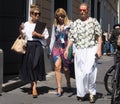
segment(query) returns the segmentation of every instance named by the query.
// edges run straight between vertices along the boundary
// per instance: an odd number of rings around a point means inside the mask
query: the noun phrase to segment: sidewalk
[[[2,90],[3,92],[7,92],[19,87],[23,85],[28,84],[24,82],[19,79],[18,75],[6,75],[5,77],[4,75],[4,79],[2,87],[3,87]],[[112,64],[110,63],[107,65],[105,65],[105,61],[108,61],[113,59],[113,57],[105,56],[103,56],[99,61],[100,65],[102,61],[103,66],[104,64],[106,69],[107,67],[108,69],[109,64],[110,65]],[[54,74],[54,71],[50,71],[46,73],[48,74],[47,75],[48,81],[50,76],[53,77],[52,80],[55,80],[54,76],[55,77],[53,74]],[[66,86],[66,81],[61,82],[65,84],[62,84]],[[72,78],[70,79],[73,80],[74,83],[74,79]],[[64,77],[63,80],[65,80]],[[52,84],[50,85],[55,85],[53,84]],[[52,86],[50,87],[55,87],[53,86]],[[101,69],[100,67],[99,69]],[[99,78],[101,78],[100,76]],[[99,77],[99,74],[98,75]]]
[[[26,83],[20,80],[18,76],[19,75],[5,75],[3,79],[2,90],[2,92],[7,92],[19,87],[26,84]],[[47,74],[51,72],[52,70],[52,64],[51,66],[52,62],[51,64],[50,59],[48,59],[47,55],[48,49],[46,48],[44,48],[44,52],[45,56],[44,54],[45,65],[45,69]]]
[[[39,94],[37,99],[32,99],[32,95],[28,95],[29,87],[30,89],[30,84],[23,83],[17,76],[18,75],[12,76],[6,76],[4,79],[3,88],[3,92],[1,97],[0,98],[0,104],[64,104],[90,104],[89,101],[82,102],[78,102],[76,99],[76,84],[74,79],[72,77],[71,79],[71,83],[72,89],[69,91],[67,90],[65,77],[63,73],[62,76],[62,87],[64,92],[62,97],[58,97],[55,95],[57,86],[56,85],[55,72],[53,71],[51,71],[47,73],[46,78],[48,80],[44,81],[38,81],[37,85],[38,93]],[[96,104],[110,104],[111,98],[111,96],[109,95],[107,95],[107,91],[105,90],[104,83],[104,77],[105,73],[112,64],[113,66],[113,57],[109,56],[103,56],[99,61],[98,68],[98,72],[96,84],[97,83],[96,89],[97,88],[97,96]],[[13,99],[15,100],[10,100]]]
[[[19,79],[18,75],[8,75],[4,77],[4,81],[2,87],[3,87],[2,90],[3,93],[9,92],[13,90],[22,87],[20,86],[25,86],[29,87],[29,84],[24,82]],[[49,86],[49,88],[43,88],[43,90],[46,90],[47,89],[49,94],[55,93],[54,94],[56,93],[56,86],[55,82],[56,84],[55,76],[55,72],[53,71],[51,71],[47,73],[46,77],[46,81],[41,81],[43,82],[40,81],[39,83],[39,80],[37,85],[40,86],[46,86],[47,83]],[[64,74],[62,74],[62,86],[65,91],[67,91],[66,87],[66,83]],[[75,92],[75,81],[72,77],[71,79],[71,84],[74,89],[71,90],[74,92]]]

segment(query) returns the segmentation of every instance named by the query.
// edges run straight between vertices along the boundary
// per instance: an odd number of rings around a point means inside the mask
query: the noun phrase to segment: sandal
[[[78,97],[77,95],[77,100],[82,102],[85,101],[85,97]]]
[[[32,92],[33,98],[37,98],[38,95],[37,90],[38,89],[33,89]]]
[[[63,95],[63,91],[61,87],[57,89],[57,93],[56,96],[61,97]]]
[[[90,102],[91,103],[95,103],[95,95],[90,94],[89,98]]]

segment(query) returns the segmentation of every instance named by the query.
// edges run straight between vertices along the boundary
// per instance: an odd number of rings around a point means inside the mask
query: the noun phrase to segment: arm
[[[70,47],[73,43],[73,41],[69,40],[65,51],[64,54],[65,59],[67,59],[68,55],[68,51]]]
[[[32,34],[32,36],[37,36],[42,39],[44,39],[45,35],[43,34],[37,33],[35,30]]]
[[[49,52],[50,50],[49,54],[51,54],[55,40],[55,28],[53,24],[52,30],[50,42],[49,49],[50,49]]]
[[[99,23],[96,19],[94,19],[95,29],[95,34],[99,35],[98,36],[97,41],[98,46],[97,53],[96,53],[98,58],[100,58],[102,54],[102,50],[101,52],[102,48],[102,31],[101,27]]]
[[[20,27],[19,25],[19,30],[20,34],[23,34],[22,30],[24,29],[24,23],[21,23]]]
[[[102,48],[102,37],[100,35],[98,38],[98,44],[97,55],[99,59],[102,55],[102,50],[101,52]]]
[[[24,40],[26,37],[25,32],[24,27],[25,29],[25,23],[22,22],[20,26],[19,27],[19,31],[20,35]]]
[[[45,28],[42,34],[39,33],[35,31],[31,34],[34,36],[37,36],[42,39],[46,39],[50,36],[49,35],[47,28]]]

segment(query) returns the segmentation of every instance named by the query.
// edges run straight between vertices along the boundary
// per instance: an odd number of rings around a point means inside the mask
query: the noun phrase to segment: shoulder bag
[[[25,54],[26,50],[26,43],[27,43],[25,39],[25,38],[22,37],[22,35],[19,35],[13,44],[11,48],[11,50],[12,50],[20,54]]]

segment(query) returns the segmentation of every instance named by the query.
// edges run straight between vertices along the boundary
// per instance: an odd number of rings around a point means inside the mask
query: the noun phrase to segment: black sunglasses
[[[65,18],[65,15],[59,15],[55,17],[57,18],[62,17],[60,18]]]
[[[34,17],[35,16],[39,15],[40,17],[41,13],[37,12],[33,12]]]

